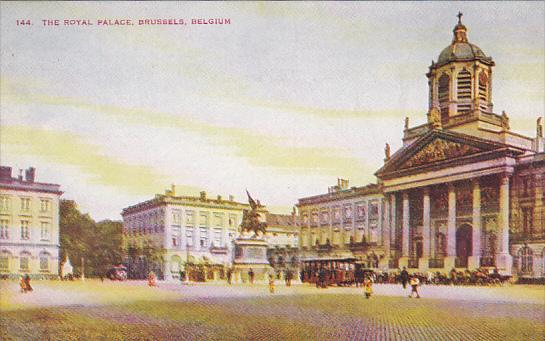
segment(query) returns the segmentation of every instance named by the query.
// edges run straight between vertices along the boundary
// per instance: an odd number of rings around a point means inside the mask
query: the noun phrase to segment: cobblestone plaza
[[[543,340],[544,326],[545,293],[542,287],[522,286],[485,287],[421,286],[422,299],[409,299],[400,285],[374,285],[375,294],[369,300],[365,299],[362,289],[332,287],[320,290],[308,285],[297,285],[289,288],[278,284],[276,294],[269,294],[265,285],[239,285],[159,283],[157,288],[149,288],[145,282],[34,282],[34,293],[20,294],[16,282],[2,282],[1,315],[1,340],[83,340],[87,339],[128,340],[174,339],[189,340],[421,340]]]

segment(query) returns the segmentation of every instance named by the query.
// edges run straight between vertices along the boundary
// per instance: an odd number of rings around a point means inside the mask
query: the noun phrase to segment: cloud
[[[18,95],[12,87],[2,87],[3,101],[14,101],[21,104],[33,103],[43,105],[63,106],[76,108],[86,111],[103,114],[124,124],[137,125],[143,125],[152,128],[173,128],[188,132],[193,132],[206,137],[209,143],[233,149],[233,154],[246,160],[252,165],[259,167],[272,168],[281,173],[294,174],[311,174],[348,177],[355,181],[369,179],[368,175],[373,173],[376,167],[366,164],[364,160],[353,156],[340,148],[320,147],[305,147],[297,146],[297,141],[291,141],[289,137],[267,136],[244,128],[219,126],[206,123],[192,119],[189,114],[165,112],[161,111],[101,104],[93,104],[80,99],[39,95],[35,92]],[[333,113],[325,110],[319,114],[328,115]],[[102,162],[101,166],[106,166],[107,162]],[[305,111],[311,108],[300,108]]]
[[[152,167],[121,162],[117,159],[108,156],[97,146],[84,142],[77,136],[70,133],[19,126],[8,126],[4,125],[0,128],[2,139],[2,153],[6,153],[18,155],[29,155],[42,158],[62,165],[76,167],[83,173],[90,175],[89,183],[109,186],[130,194],[142,195],[156,192],[164,187],[165,175],[158,172]],[[196,192],[195,187],[185,186],[189,191]]]

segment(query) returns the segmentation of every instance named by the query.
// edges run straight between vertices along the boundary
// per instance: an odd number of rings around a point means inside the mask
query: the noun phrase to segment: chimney
[[[23,181],[23,169],[19,169],[19,173],[18,178],[19,181]]]
[[[32,183],[35,181],[35,168],[33,167],[29,167],[25,172],[25,181]]]
[[[206,191],[201,191],[200,194],[200,200],[205,201],[206,199]]]
[[[542,117],[537,118],[536,131],[536,137],[534,140],[534,150],[539,153],[543,152],[545,148],[544,138],[544,134],[543,132],[544,128],[543,126]]]
[[[229,201],[234,201],[234,196],[233,195],[229,195]]]
[[[3,180],[11,180],[12,172],[12,168],[7,166],[0,166],[0,179]]]
[[[172,196],[176,196],[176,188],[175,184],[171,184],[171,194]]]
[[[217,201],[220,202],[222,201],[222,196],[221,195],[217,195]]]

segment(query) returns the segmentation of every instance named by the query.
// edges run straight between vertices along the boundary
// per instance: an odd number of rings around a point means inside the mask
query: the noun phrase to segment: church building
[[[384,237],[390,239],[390,257],[400,266],[422,269],[476,268],[480,266],[497,267],[502,273],[511,274],[513,270],[521,275],[544,276],[545,235],[543,189],[545,181],[545,160],[542,121],[538,119],[535,137],[527,137],[510,131],[508,113],[494,114],[492,99],[494,61],[477,46],[468,41],[467,28],[463,25],[459,13],[459,20],[453,31],[453,40],[440,54],[437,61],[432,63],[427,74],[429,87],[429,107],[426,124],[411,128],[406,118],[402,148],[392,155],[386,155],[385,164],[376,173],[385,198],[385,223]]]
[[[386,146],[384,164],[376,173],[381,196],[380,250],[374,251],[385,256],[380,263],[391,269],[406,267],[415,271],[437,271],[446,272],[453,268],[461,270],[481,267],[496,268],[502,273],[530,277],[545,277],[545,209],[544,205],[545,171],[545,160],[542,118],[537,118],[536,136],[528,137],[511,131],[508,114],[504,111],[499,114],[494,112],[492,93],[494,61],[477,46],[469,42],[467,28],[463,25],[459,14],[452,41],[439,55],[437,61],[432,61],[427,74],[429,87],[429,105],[426,124],[411,127],[406,117],[402,148],[390,155],[390,145]],[[308,228],[302,225],[302,232]]]

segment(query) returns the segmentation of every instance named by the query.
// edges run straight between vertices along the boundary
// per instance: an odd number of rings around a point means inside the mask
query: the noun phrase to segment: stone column
[[[423,188],[423,217],[422,240],[423,252],[422,257],[419,261],[419,269],[423,271],[427,270],[429,266],[430,248],[430,227],[431,223],[430,210],[430,192],[429,187]]]
[[[173,279],[170,267],[170,257],[167,252],[166,258],[163,264],[164,269],[163,267],[164,280],[168,281]]]
[[[399,261],[399,267],[408,267],[409,251],[409,239],[410,217],[409,194],[406,190],[403,194],[403,209],[402,232],[402,253],[401,257]]]
[[[384,252],[384,256],[381,261],[380,265],[381,269],[387,269],[389,260],[390,250],[390,204],[389,200],[390,200],[388,193],[384,199],[384,208],[382,211],[383,216],[381,225],[382,243]]]
[[[509,253],[509,177],[507,174],[503,174],[500,178],[499,198],[498,237],[498,244],[496,258],[496,265],[503,274],[511,275],[512,263],[512,257]]]
[[[396,212],[397,214],[396,207],[396,195],[397,194],[394,193],[390,194],[390,208],[391,212],[390,223],[390,234],[391,240],[396,241],[396,231],[397,225]]]
[[[482,251],[481,248],[481,199],[480,184],[478,179],[473,179],[472,182],[472,199],[473,197],[472,204],[473,209],[472,214],[472,253],[468,260],[468,269],[477,269],[480,265],[480,259]]]
[[[542,174],[535,174],[534,180],[535,196],[534,212],[533,223],[534,227],[533,231],[537,232],[539,231],[543,231],[545,228],[544,222],[545,218],[542,214],[543,210],[542,205],[543,191]]]
[[[456,191],[455,187],[453,183],[448,183],[448,211],[447,234],[446,236],[447,240],[447,255],[444,261],[445,270],[449,270],[455,266],[456,250]]]

